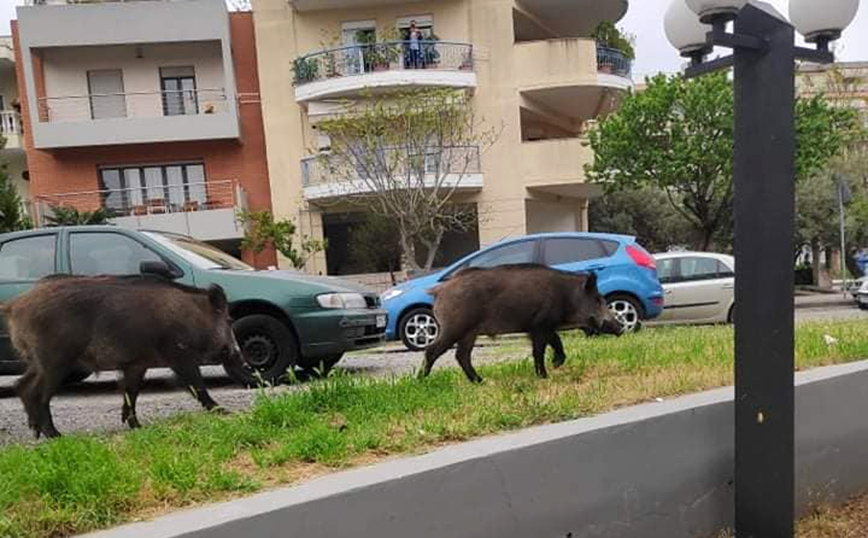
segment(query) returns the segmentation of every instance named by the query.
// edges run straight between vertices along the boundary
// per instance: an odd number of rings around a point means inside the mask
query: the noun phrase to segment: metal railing
[[[298,58],[293,62],[294,82],[296,86],[331,78],[357,75],[380,71],[427,69],[434,69],[458,71],[470,71],[474,70],[473,48],[472,44],[430,40],[417,41],[417,48],[409,41],[397,41],[347,46],[316,52]]]
[[[112,218],[170,214],[242,207],[244,195],[243,190],[234,180],[219,180],[168,185],[164,184],[147,184],[135,187],[56,194],[39,196],[36,200],[39,224],[45,224],[46,216],[51,215],[53,207],[72,208],[82,211],[106,210]]]
[[[23,133],[22,128],[21,118],[19,113],[15,111],[0,111],[0,134],[5,135],[20,135]]]
[[[225,89],[178,90],[89,94],[81,95],[40,97],[38,101],[39,122],[67,122],[88,121],[100,119],[210,114],[223,114],[229,112],[229,105]]]
[[[413,156],[407,148],[392,148],[384,149],[380,157],[372,160],[372,167],[381,167],[384,171],[378,174],[380,180],[391,177],[398,181],[408,178],[412,180],[424,175],[437,179],[448,174],[476,174],[481,173],[480,147],[468,145],[432,148]],[[306,187],[328,183],[359,180],[370,174],[361,163],[327,154],[307,156],[301,160],[302,184]],[[415,169],[408,172],[408,168]]]
[[[598,72],[602,73],[611,74],[627,78],[631,78],[632,74],[632,61],[620,50],[599,45],[597,47],[597,64]]]

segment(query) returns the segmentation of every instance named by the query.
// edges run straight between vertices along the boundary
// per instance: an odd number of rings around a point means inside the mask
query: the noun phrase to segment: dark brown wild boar
[[[606,333],[621,334],[621,326],[608,309],[605,300],[598,292],[596,275],[569,273],[534,264],[517,264],[486,269],[474,268],[462,270],[449,280],[428,291],[435,298],[434,313],[441,326],[437,339],[425,350],[425,360],[421,375],[427,377],[436,360],[457,342],[456,359],[470,382],[478,382],[482,380],[471,364],[471,352],[478,336],[526,332],[531,337],[536,374],[543,378],[547,376],[544,361],[546,344],[551,345],[555,351],[554,367],[562,365],[566,357],[557,329],[582,329],[588,334]]]
[[[140,425],[136,415],[136,401],[146,370],[158,366],[169,367],[207,410],[218,407],[207,391],[199,369],[199,363],[208,360],[224,360],[241,361],[241,353],[231,328],[227,300],[223,289],[215,285],[205,290],[175,284],[157,277],[80,277],[56,276],[41,280],[33,289],[3,307],[12,343],[27,369],[18,382],[17,389],[28,416],[28,423],[37,436],[55,437],[60,434],[54,426],[50,410],[50,401],[72,369],[84,367],[92,371],[119,370],[124,374],[120,386],[124,394],[121,420],[134,429]]]

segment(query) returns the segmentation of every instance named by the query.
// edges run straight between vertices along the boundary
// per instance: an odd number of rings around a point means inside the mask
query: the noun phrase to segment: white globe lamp
[[[686,0],[687,6],[691,9],[694,14],[698,15],[702,23],[710,23],[714,19],[733,19],[741,8],[748,3],[748,0]]]
[[[707,44],[706,35],[712,29],[710,25],[701,23],[694,12],[688,7],[684,0],[672,0],[666,11],[664,21],[664,30],[668,40],[684,56],[692,56],[696,54],[703,54],[709,52],[709,48]]]
[[[792,23],[808,42],[817,43],[823,48],[827,47],[829,42],[839,38],[842,32],[854,19],[859,7],[859,0],[789,0],[789,15]]]

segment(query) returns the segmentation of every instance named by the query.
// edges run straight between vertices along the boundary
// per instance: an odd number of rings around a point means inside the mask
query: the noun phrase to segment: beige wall
[[[526,188],[529,184],[583,182],[582,166],[590,154],[576,138],[559,141],[522,143],[520,83],[534,88],[556,85],[595,85],[597,78],[595,43],[582,38],[514,44],[513,21],[514,0],[455,0],[375,6],[363,9],[294,12],[287,0],[253,0],[274,211],[280,216],[298,219],[302,232],[316,236],[322,233],[318,208],[308,206],[301,197],[300,160],[317,144],[304,107],[295,103],[291,65],[293,58],[339,44],[341,22],[376,20],[379,34],[401,17],[433,16],[434,31],[441,40],[467,42],[473,44],[477,85],[472,101],[481,120],[500,132],[497,142],[482,155],[484,188],[468,199],[478,204],[481,245],[534,231],[573,230],[586,228],[585,201],[578,197],[565,197],[562,203],[536,202]],[[323,256],[308,267],[314,272],[326,271]]]
[[[162,115],[162,104],[160,92],[160,68],[171,67],[194,67],[197,89],[201,91],[199,105],[202,109],[208,101],[213,104],[216,112],[226,111],[225,101],[220,97],[226,84],[220,43],[215,41],[203,43],[187,43],[132,46],[71,47],[43,50],[43,67],[51,121],[77,121],[90,119],[90,106],[87,98],[88,90],[88,71],[121,69],[122,74],[128,117],[153,117]],[[60,97],[73,97],[68,99],[55,99]]]

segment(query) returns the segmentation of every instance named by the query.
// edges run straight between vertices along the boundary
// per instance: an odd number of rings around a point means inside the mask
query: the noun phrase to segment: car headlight
[[[385,291],[381,296],[381,301],[385,302],[395,298],[403,294],[404,290],[395,288]]]
[[[324,308],[337,309],[349,309],[366,308],[367,304],[364,297],[360,294],[356,293],[329,293],[316,296],[319,305]]]

